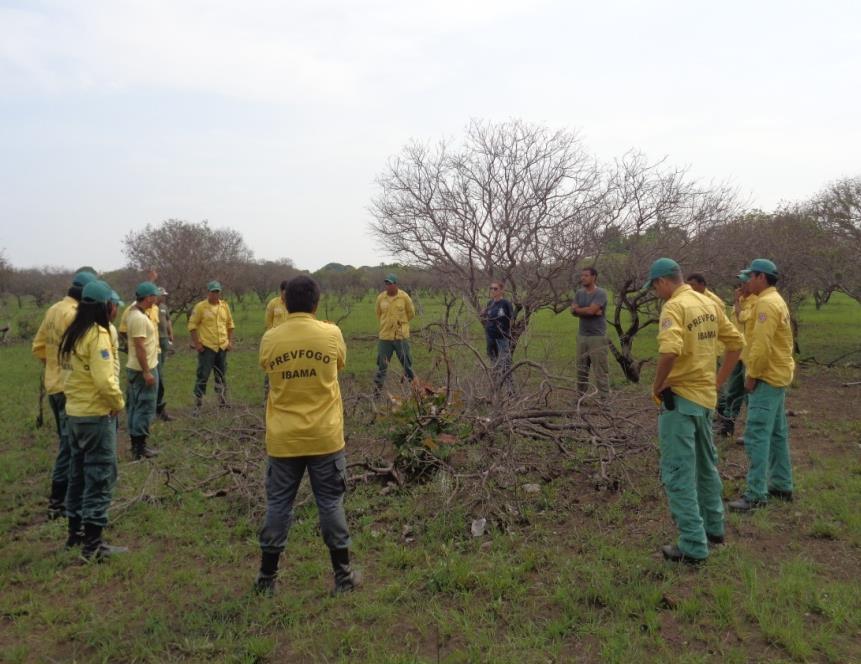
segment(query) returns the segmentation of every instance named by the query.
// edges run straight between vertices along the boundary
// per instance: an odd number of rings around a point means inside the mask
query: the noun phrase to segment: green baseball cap
[[[737,279],[743,283],[745,283],[750,280],[751,275],[751,271],[747,269],[744,269],[737,274]]]
[[[92,280],[83,287],[82,294],[82,301],[87,301],[101,303],[106,303],[110,301],[114,290],[105,282],[98,280]]]
[[[385,277],[384,282],[386,283],[395,284],[399,283],[397,277],[394,273],[390,273]]]
[[[747,270],[750,272],[758,272],[777,277],[779,276],[778,269],[775,263],[770,260],[762,258],[758,258],[753,260]]]
[[[663,277],[681,274],[681,269],[678,263],[672,259],[668,258],[660,258],[652,263],[647,281],[643,285],[642,290],[650,288],[654,280]]]
[[[74,276],[72,282],[72,286],[82,288],[91,282],[97,280],[97,276],[91,272],[87,271],[78,271]]]
[[[214,280],[207,283],[207,291],[212,292],[216,291],[220,292],[223,290],[221,285],[219,281]]]
[[[135,291],[136,298],[140,299],[148,296],[159,295],[159,289],[153,282],[145,281],[138,285]]]

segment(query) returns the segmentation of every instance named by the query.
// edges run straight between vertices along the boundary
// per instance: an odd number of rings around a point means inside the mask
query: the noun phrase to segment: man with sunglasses
[[[513,391],[510,373],[511,363],[511,326],[514,316],[514,310],[511,302],[504,298],[504,283],[500,280],[493,280],[490,285],[490,299],[480,315],[485,330],[487,354],[491,361],[495,378],[495,388],[499,387],[498,382],[502,380],[509,394]]]

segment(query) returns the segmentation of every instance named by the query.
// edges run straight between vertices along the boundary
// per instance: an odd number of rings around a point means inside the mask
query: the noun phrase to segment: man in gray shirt
[[[606,334],[606,322],[605,311],[608,301],[606,291],[596,285],[598,273],[594,266],[581,269],[580,279],[582,288],[578,290],[571,306],[571,313],[580,319],[577,346],[577,374],[578,390],[584,394],[588,388],[590,366],[593,370],[598,391],[603,398],[609,394],[608,340]]]

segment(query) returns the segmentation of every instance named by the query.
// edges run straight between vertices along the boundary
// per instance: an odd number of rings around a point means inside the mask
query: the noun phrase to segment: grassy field
[[[224,466],[218,455],[229,454],[237,475],[263,446],[254,436],[231,436],[262,416],[262,376],[256,366],[256,348],[262,329],[262,306],[249,302],[235,308],[238,348],[231,356],[228,376],[234,409],[220,410],[208,403],[200,419],[190,416],[194,361],[181,323],[175,353],[166,362],[166,386],[176,422],[156,424],[152,442],[163,451],[154,461],[130,462],[126,434],[120,436],[120,472],[108,540],[131,547],[131,554],[101,565],[85,565],[63,547],[65,525],[45,518],[46,495],[56,442],[51,426],[35,428],[39,372],[25,341],[0,346],[0,662],[157,662],[184,661],[554,662],[861,661],[861,600],[855,587],[861,575],[861,423],[858,404],[861,387],[842,387],[861,378],[856,354],[830,368],[807,362],[789,398],[798,501],[773,505],[750,516],[729,515],[727,544],[716,549],[705,566],[695,569],[666,564],[655,551],[675,536],[657,474],[657,452],[636,457],[619,491],[596,491],[588,469],[561,457],[547,442],[521,441],[516,454],[526,461],[505,505],[519,515],[504,528],[491,526],[483,537],[471,537],[470,524],[485,507],[449,500],[445,477],[394,491],[377,483],[357,483],[346,500],[356,559],[367,581],[362,590],[338,599],[329,598],[330,572],[312,501],[298,508],[275,599],[263,599],[250,593],[258,561],[259,493],[248,494],[230,475],[210,481]],[[801,312],[800,355],[825,364],[860,346],[861,307],[837,295],[821,312],[807,307]],[[550,364],[557,373],[573,375],[575,319],[540,313],[518,354]],[[374,369],[374,318],[370,299],[354,309],[342,324],[349,350],[346,378],[355,393],[368,389]],[[386,417],[369,424],[358,407],[348,417],[349,455],[390,452]],[[725,440],[719,449],[726,497],[734,497],[744,483],[744,450]],[[419,334],[413,349],[419,373],[437,381],[439,371]],[[441,316],[441,302],[421,300],[416,330]],[[647,330],[634,348],[640,358],[655,354],[654,330]],[[627,386],[614,366],[614,387],[646,400],[645,386]],[[466,451],[474,463],[495,453],[492,445]],[[527,482],[541,485],[537,494],[520,491]],[[35,317],[38,312],[22,310],[13,317]],[[470,329],[480,350],[480,337],[474,325]],[[655,420],[643,424],[651,436]]]

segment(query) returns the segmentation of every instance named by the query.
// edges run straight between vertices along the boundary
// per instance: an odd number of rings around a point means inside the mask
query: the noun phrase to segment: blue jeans
[[[52,477],[52,482],[65,485],[68,481],[69,467],[71,455],[69,444],[68,424],[65,409],[65,393],[48,394],[49,403],[55,419],[59,443],[58,444],[58,450],[54,465]]]
[[[502,337],[496,338],[487,336],[486,339],[486,347],[488,356],[492,362],[495,386],[496,390],[501,386],[505,387],[509,394],[512,392],[512,381],[510,372],[512,365],[512,359],[509,339]]]
[[[264,524],[259,534],[259,543],[263,553],[281,553],[286,546],[289,529],[292,524],[294,500],[306,468],[318,508],[320,529],[324,542],[330,550],[350,548],[350,540],[343,503],[346,486],[346,459],[344,449],[331,454],[299,457],[269,457],[266,482],[267,508]]]

